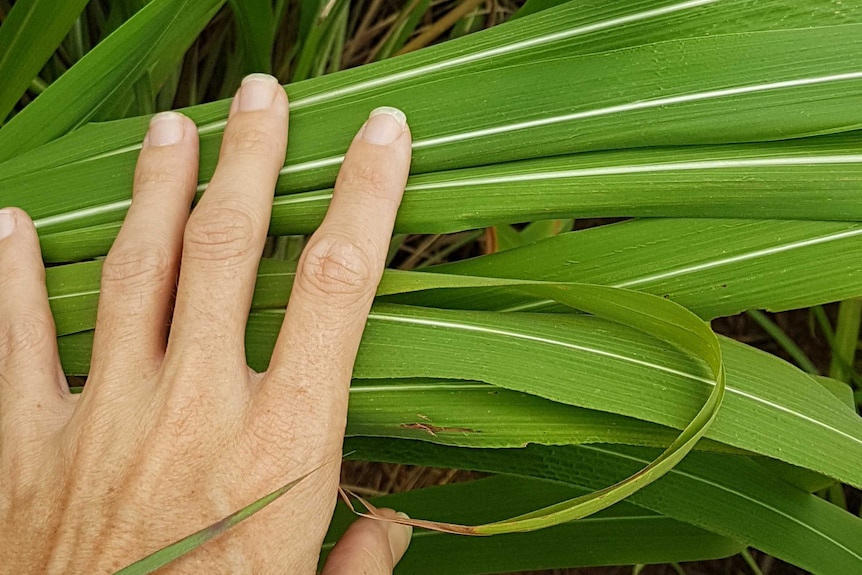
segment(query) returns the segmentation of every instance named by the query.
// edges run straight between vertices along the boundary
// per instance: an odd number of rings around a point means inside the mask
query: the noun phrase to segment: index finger
[[[284,321],[259,398],[268,411],[288,423],[291,412],[326,414],[315,424],[340,426],[339,439],[343,433],[349,384],[356,355],[369,310],[382,274],[396,215],[408,176],[411,153],[411,138],[404,113],[392,108],[375,109],[350,145],[337,179],[332,200],[325,219],[310,240],[300,260]],[[313,398],[314,405],[294,405],[295,397]]]

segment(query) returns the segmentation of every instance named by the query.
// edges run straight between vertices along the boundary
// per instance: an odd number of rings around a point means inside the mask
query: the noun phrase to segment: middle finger
[[[284,91],[273,77],[253,74],[245,79],[234,100],[226,127],[217,168],[205,194],[191,216],[186,228],[174,319],[166,356],[169,365],[177,355],[184,365],[192,367],[199,361],[210,367],[219,366],[233,370],[245,369],[244,334],[257,269],[268,227],[275,184],[284,161],[287,141],[288,102]]]

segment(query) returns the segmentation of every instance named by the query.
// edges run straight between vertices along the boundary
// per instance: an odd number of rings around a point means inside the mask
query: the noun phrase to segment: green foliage
[[[19,0],[0,29],[0,76],[3,80],[0,86],[0,126],[40,69],[54,52],[62,39],[73,25],[86,4],[88,0]]]
[[[713,558],[752,546],[818,574],[862,572],[862,520],[810,493],[842,482],[862,488],[862,424],[848,400],[859,327],[862,229],[862,3],[825,0],[634,0],[630,2],[530,0],[513,22],[420,51],[337,73],[350,32],[368,32],[346,2],[231,1],[228,31],[209,31],[207,37],[236,40],[228,62],[206,53],[193,67],[191,88],[179,88],[190,69],[181,57],[213,20],[224,1],[128,3],[126,15],[101,18],[113,33],[92,49],[69,1],[51,34],[40,37],[16,15],[46,3],[21,0],[0,29],[0,41],[20,51],[36,41],[30,60],[0,59],[0,70],[16,80],[0,91],[0,116],[28,86],[66,28],[78,63],[45,87],[0,130],[0,203],[22,206],[35,218],[48,263],[48,283],[65,371],[88,372],[101,262],[115,237],[129,204],[131,175],[148,117],[184,93],[194,105],[207,93],[228,94],[244,72],[274,70],[291,79],[291,146],[278,183],[270,231],[274,235],[308,234],[318,226],[328,204],[342,153],[371,107],[394,104],[406,111],[414,136],[414,166],[396,228],[402,234],[443,233],[494,226],[501,252],[412,272],[386,272],[356,363],[347,431],[352,458],[475,469],[502,475],[482,482],[405,494],[383,501],[420,517],[458,523],[492,523],[616,484],[657,460],[646,478],[610,492],[629,499],[584,521],[486,539],[422,534],[400,567],[403,573],[477,573],[520,569]],[[751,309],[786,310],[844,300],[835,330],[818,311],[836,351],[831,378],[819,380],[770,355],[713,334],[704,321]],[[295,271],[291,262],[262,261],[246,340],[250,366],[265,370]],[[202,193],[214,167],[229,102],[216,101],[184,109],[200,126]],[[375,55],[385,57],[399,50],[433,7],[414,1],[399,11]],[[573,218],[643,218],[569,233]],[[342,508],[336,516],[326,550],[349,521]],[[719,407],[724,373],[727,395]]]

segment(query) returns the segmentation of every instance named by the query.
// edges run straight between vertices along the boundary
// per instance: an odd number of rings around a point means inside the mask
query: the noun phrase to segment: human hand
[[[371,302],[382,273],[393,223],[409,171],[411,136],[401,113],[374,113],[352,143],[343,163],[328,214],[303,254],[269,370],[258,375],[245,362],[244,335],[259,260],[267,232],[274,186],[285,157],[288,111],[286,94],[273,78],[257,75],[247,78],[232,104],[217,169],[202,199],[189,218],[189,207],[197,186],[198,140],[195,124],[178,114],[159,115],[153,120],[138,161],[131,208],[104,264],[90,375],[82,395],[71,395],[59,361],[36,232],[30,219],[16,208],[0,212],[0,542],[0,573],[111,573],[244,507],[287,482],[313,472],[288,493],[241,524],[163,569],[160,573],[314,573],[335,500],[352,367]],[[407,547],[410,528],[361,518],[351,527],[330,555],[324,574],[388,574]]]

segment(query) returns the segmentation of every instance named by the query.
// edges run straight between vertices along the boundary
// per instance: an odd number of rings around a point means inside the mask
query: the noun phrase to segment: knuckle
[[[250,253],[254,245],[255,225],[252,217],[243,209],[227,206],[216,206],[193,214],[187,223],[184,239],[184,257],[204,260],[227,261],[242,257]]]
[[[381,196],[383,191],[387,188],[389,180],[383,167],[371,164],[361,164],[342,171],[339,175],[340,183],[351,192],[363,193],[370,196],[376,197]]]
[[[225,149],[230,153],[248,154],[258,156],[268,156],[274,153],[276,149],[276,140],[273,135],[264,130],[254,126],[236,126],[229,130],[225,134]]]
[[[4,290],[9,289],[24,282],[30,285],[36,282],[40,285],[44,285],[46,280],[46,273],[44,265],[32,265],[33,261],[27,261],[27,258],[17,254],[9,254],[13,257],[4,257],[1,264],[3,272],[0,276],[0,289]]]
[[[111,250],[106,258],[102,271],[102,281],[103,289],[109,290],[120,284],[126,287],[138,285],[155,285],[160,284],[170,277],[173,266],[169,255],[165,249],[158,245],[145,245],[131,249],[124,247]]]
[[[340,235],[332,233],[313,238],[304,253],[298,276],[298,282],[308,291],[325,295],[349,295],[360,296],[373,293],[379,278],[381,265],[364,249],[352,240]]]
[[[134,188],[138,190],[156,187],[169,186],[173,187],[188,181],[187,173],[182,170],[175,167],[155,166],[147,166],[145,167],[139,167],[135,175]]]
[[[49,327],[52,321],[51,316],[44,311],[32,309],[20,309],[10,323],[0,330],[0,365],[7,366],[17,363],[24,359],[42,356],[44,351],[49,348],[51,341],[51,331]]]

